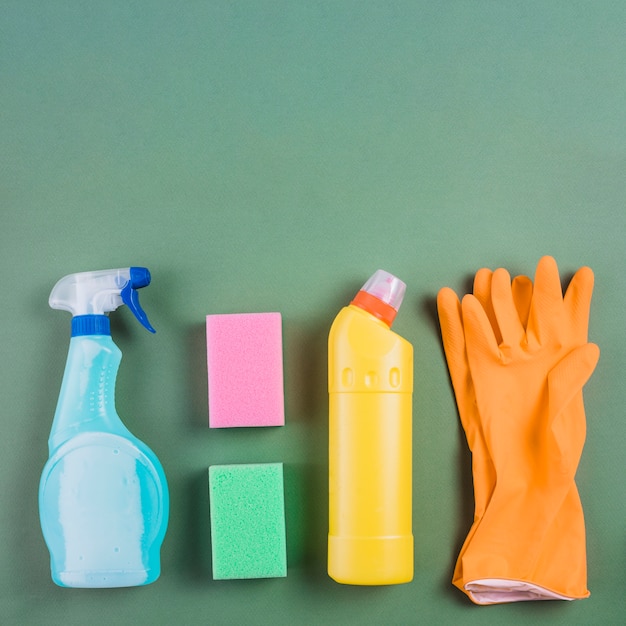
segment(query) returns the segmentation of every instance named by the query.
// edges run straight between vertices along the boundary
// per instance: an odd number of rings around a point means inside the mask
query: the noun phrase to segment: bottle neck
[[[115,381],[121,358],[121,352],[113,342],[110,335],[103,334],[99,335],[90,334],[73,336],[70,341],[70,346],[60,394],[49,440],[50,453],[67,440],[83,432],[116,432],[121,434],[126,431],[115,410]]]
[[[389,327],[391,327],[397,313],[397,310],[377,297],[372,295],[366,291],[360,290],[352,300],[351,304],[366,311],[378,319],[382,321]]]
[[[80,315],[72,317],[71,335],[72,337],[93,335],[111,335],[109,318],[105,315],[88,314],[86,315]]]

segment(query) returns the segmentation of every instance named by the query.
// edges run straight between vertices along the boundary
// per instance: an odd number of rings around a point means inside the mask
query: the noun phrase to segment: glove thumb
[[[562,465],[562,469],[568,473],[575,472],[584,443],[586,427],[584,406],[582,395],[582,388],[591,376],[599,359],[599,347],[591,342],[572,351],[557,364],[550,372],[548,376],[549,410],[549,424],[556,446],[557,453]]]
[[[553,422],[556,417],[583,387],[593,373],[599,358],[599,349],[597,345],[592,343],[588,343],[573,350],[565,357],[551,370],[548,376],[548,384],[550,403],[550,421]]]

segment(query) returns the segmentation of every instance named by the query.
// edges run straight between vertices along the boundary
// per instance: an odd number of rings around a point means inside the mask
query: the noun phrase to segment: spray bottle
[[[339,583],[359,585],[383,585],[410,582],[413,577],[412,500],[412,412],[413,350],[411,344],[390,329],[405,293],[405,284],[394,276],[380,269],[366,283],[348,306],[341,310],[331,328],[329,338],[329,518],[328,575]]]
[[[160,549],[167,527],[169,508],[168,488],[162,466],[153,452],[124,426],[115,409],[113,390],[122,353],[111,339],[108,313],[125,303],[145,328],[155,333],[139,303],[137,290],[150,284],[150,273],[146,268],[133,267],[74,274],[64,277],[53,288],[49,301],[50,307],[69,311],[73,314],[70,346],[61,389],[49,439],[49,458],[43,470],[39,490],[39,505],[41,528],[50,553],[52,580],[62,587],[122,587],[149,584],[160,575]]]

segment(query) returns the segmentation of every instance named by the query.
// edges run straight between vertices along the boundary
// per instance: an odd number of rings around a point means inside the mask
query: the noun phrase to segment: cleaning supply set
[[[475,277],[473,294],[466,295],[461,303],[454,292],[446,287],[438,293],[438,307],[443,343],[460,416],[471,453],[476,503],[474,521],[456,563],[453,582],[478,605],[541,599],[574,599],[587,597],[584,515],[574,479],[585,438],[585,413],[581,389],[592,374],[599,356],[598,347],[587,340],[589,311],[593,286],[593,272],[586,266],[577,271],[563,296],[557,265],[552,257],[543,257],[538,264],[534,284],[522,275],[511,281],[507,270],[480,270]]]
[[[60,280],[53,289],[48,302],[52,308],[69,311],[73,316],[69,352],[60,394],[49,439],[49,458],[43,470],[39,490],[39,508],[42,531],[50,553],[52,578],[58,585],[68,587],[121,587],[149,584],[160,575],[160,549],[168,524],[169,502],[167,483],[161,464],[153,452],[124,426],[115,409],[114,394],[116,377],[121,358],[121,351],[112,341],[108,313],[125,303],[145,328],[154,332],[139,304],[137,290],[150,284],[150,274],[146,268],[129,268],[72,274]]]
[[[574,478],[586,435],[582,389],[598,361],[599,348],[586,340],[594,273],[581,267],[563,295],[556,261],[546,256],[539,261],[534,282],[521,275],[512,280],[505,269],[477,271],[472,292],[460,301],[450,288],[442,288],[437,299],[443,345],[459,413],[472,455],[475,505],[474,521],[456,562],[453,581],[477,605],[540,599],[571,599],[587,597],[584,517]],[[114,410],[113,393],[121,353],[111,340],[107,313],[126,303],[146,329],[153,331],[138,303],[137,289],[149,285],[150,275],[144,267],[69,275],[55,285],[49,304],[73,314],[69,357],[49,442],[50,457],[42,475],[39,498],[41,525],[50,552],[53,581],[62,586],[109,587],[148,584],[159,576],[159,551],[167,526],[169,500],[165,476],[157,457],[125,428]],[[412,419],[413,351],[411,344],[390,329],[406,290],[403,281],[379,269],[334,320],[328,338],[329,447],[328,575],[339,583],[358,585],[386,585],[410,582],[413,576],[412,495]],[[285,425],[281,318],[279,313],[210,315],[206,316],[209,428],[271,427]],[[245,463],[209,466],[209,494],[214,579],[279,577],[287,574],[283,463]]]

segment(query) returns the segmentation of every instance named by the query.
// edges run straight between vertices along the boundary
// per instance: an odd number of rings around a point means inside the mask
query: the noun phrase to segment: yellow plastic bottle
[[[413,349],[411,344],[389,329],[404,297],[405,284],[394,276],[379,269],[356,295],[351,304],[340,311],[331,328],[329,338],[329,516],[328,575],[339,583],[359,585],[384,585],[410,582],[413,576],[412,496],[412,415]]]

